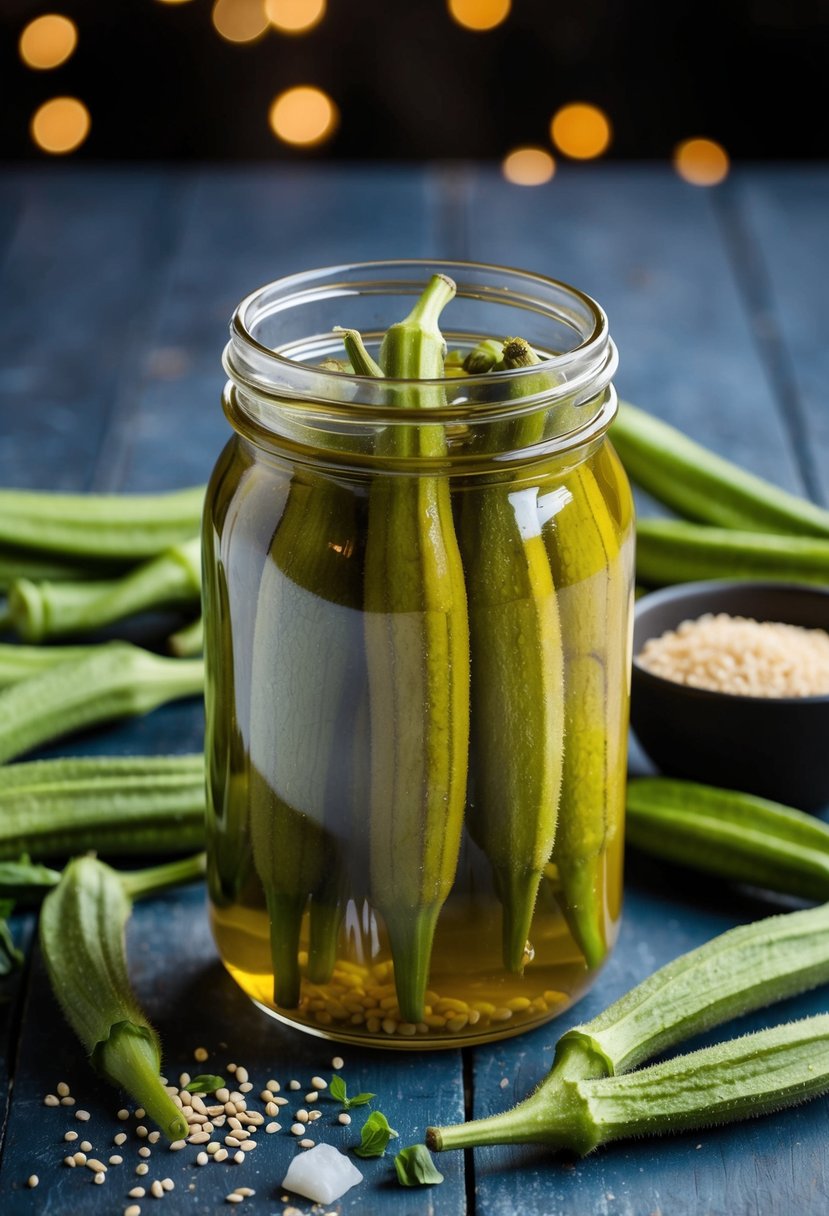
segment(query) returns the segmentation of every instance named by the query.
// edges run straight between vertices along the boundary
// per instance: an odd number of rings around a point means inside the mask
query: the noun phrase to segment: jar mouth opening
[[[400,404],[400,390],[417,385],[445,391],[446,403],[429,404],[428,415],[435,421],[514,415],[537,406],[540,396],[550,405],[563,398],[576,404],[596,397],[609,383],[618,363],[605,312],[589,295],[565,283],[532,272],[489,264],[423,259],[402,259],[336,265],[290,275],[258,288],[241,301],[233,314],[223,364],[236,389],[276,406],[304,403],[354,419],[411,417],[411,411]],[[483,338],[524,337],[543,359],[538,365],[505,371],[430,379],[376,378],[319,366],[322,359],[345,356],[335,326],[360,329],[369,346],[377,344],[385,329],[406,314],[431,275],[436,273],[447,275],[457,283],[457,293],[442,316],[443,331],[449,345],[469,349]]]

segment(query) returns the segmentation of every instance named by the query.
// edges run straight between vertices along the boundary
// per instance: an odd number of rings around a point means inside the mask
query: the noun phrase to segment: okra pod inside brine
[[[461,541],[468,591],[472,667],[471,689],[473,797],[468,812],[468,830],[490,861],[502,910],[502,954],[507,970],[521,971],[542,872],[549,859],[556,836],[564,743],[563,647],[559,606],[538,512],[538,486],[515,479],[492,483],[465,493],[462,505]],[[511,439],[516,450],[532,446],[542,438],[546,414],[541,410],[513,424]],[[504,368],[527,366],[529,348],[521,339],[504,343]],[[496,446],[500,446],[500,424],[496,424]]]
[[[368,673],[371,763],[369,835],[371,901],[385,921],[393,962],[397,998],[403,1020],[415,1023],[422,1021],[433,940],[439,913],[449,894],[457,868],[466,792],[469,733],[469,635],[465,584],[453,518],[448,476],[408,472],[378,470],[370,487],[365,566],[365,639]],[[413,381],[442,378],[445,346],[439,326],[439,314],[456,292],[453,281],[435,274],[407,318],[389,329],[382,343],[379,363],[384,376]],[[412,424],[389,422],[377,443],[377,455],[393,461],[416,457],[437,461],[446,457],[443,427],[427,423],[428,409],[445,401],[441,388],[412,384],[395,392],[395,403],[412,411]]]

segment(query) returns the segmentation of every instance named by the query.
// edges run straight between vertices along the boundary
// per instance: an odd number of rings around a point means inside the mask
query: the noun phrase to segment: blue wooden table
[[[159,490],[203,481],[228,433],[219,405],[221,352],[231,309],[251,288],[288,272],[349,259],[418,256],[477,259],[536,269],[579,285],[604,303],[622,356],[618,387],[626,395],[771,480],[825,502],[829,493],[828,340],[829,172],[806,169],[741,170],[714,193],[683,185],[665,168],[562,170],[547,188],[509,187],[492,169],[326,168],[204,170],[53,168],[6,173],[0,184],[0,484],[78,491]],[[729,927],[774,911],[772,902],[630,858],[622,940],[593,991],[574,1011],[535,1033],[476,1050],[413,1055],[343,1049],[278,1026],[250,1005],[221,968],[209,935],[202,893],[194,887],[138,906],[128,943],[138,993],[163,1035],[169,1072],[194,1071],[193,1048],[207,1047],[211,1072],[243,1062],[256,1083],[331,1074],[330,1058],[342,1054],[349,1088],[374,1090],[405,1144],[421,1139],[425,1125],[503,1109],[544,1076],[558,1033],[592,1015],[662,963]],[[441,1187],[411,1191],[398,1188],[389,1160],[365,1162],[366,1182],[326,1210],[370,1216],[512,1216],[721,1216],[815,1215],[829,1211],[829,1101],[732,1128],[614,1146],[574,1165],[532,1148],[493,1149],[438,1159],[447,1179]],[[52,1002],[33,935],[33,917],[24,915],[14,925],[27,959],[0,1002],[0,1212],[5,1216],[121,1213],[129,1202],[139,1143],[134,1134],[116,1150],[118,1096],[95,1079]],[[174,1180],[164,1211],[218,1213],[235,1185],[256,1189],[241,1210],[265,1216],[312,1204],[283,1197],[279,1183],[296,1148],[287,1130],[267,1137],[241,1166],[195,1166],[195,1150],[154,1149],[148,1176]],[[184,752],[201,748],[200,707],[184,702],[53,748],[44,754]],[[69,1127],[90,1140],[98,1156],[124,1155],[99,1187],[88,1171],[61,1166]],[[724,1028],[729,1035],[828,1008],[829,996],[823,990]],[[81,1125],[68,1109],[43,1107],[63,1079],[92,1118]],[[357,1139],[325,1103],[321,1137],[344,1147]],[[42,1179],[36,1191],[24,1186],[32,1172]]]

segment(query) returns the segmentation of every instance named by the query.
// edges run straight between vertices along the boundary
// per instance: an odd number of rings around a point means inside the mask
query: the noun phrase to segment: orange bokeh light
[[[212,13],[212,20],[214,27],[221,37],[230,42],[239,43],[253,42],[262,36],[268,28],[269,23],[264,8],[263,0],[215,0]]]
[[[449,15],[460,25],[470,30],[485,31],[495,28],[506,20],[511,10],[511,0],[447,0]]]
[[[30,125],[30,134],[36,145],[48,153],[60,155],[72,152],[83,143],[89,132],[91,125],[90,115],[86,106],[76,98],[63,96],[51,99],[40,106],[33,116]]]
[[[265,13],[271,24],[281,32],[291,34],[301,34],[310,31],[322,20],[326,12],[326,0],[265,0]]]
[[[71,56],[77,45],[77,27],[69,18],[58,14],[45,14],[29,22],[22,31],[19,42],[19,52],[22,60],[28,67],[41,70],[58,67]]]
[[[606,151],[611,141],[612,131],[609,120],[602,110],[589,103],[577,102],[562,106],[551,120],[550,132],[553,143],[563,154],[574,159],[592,159],[601,155]]]
[[[333,100],[322,90],[316,87],[304,85],[289,89],[278,95],[272,103],[269,113],[269,124],[274,134],[285,143],[308,147],[321,143],[332,135],[339,121],[339,112]]]
[[[685,181],[698,186],[712,186],[720,183],[727,177],[730,166],[728,154],[720,144],[707,138],[693,138],[681,142],[674,150],[673,160],[676,171]]]
[[[502,172],[507,181],[517,185],[528,186],[541,185],[551,180],[555,172],[555,160],[545,149],[534,147],[523,147],[512,150],[502,161]]]

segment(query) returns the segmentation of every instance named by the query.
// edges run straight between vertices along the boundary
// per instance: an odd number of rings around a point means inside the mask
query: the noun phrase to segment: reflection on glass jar
[[[519,272],[458,264],[390,263],[310,273],[263,288],[237,309],[225,362],[230,378],[224,406],[235,431],[213,474],[205,520],[209,881],[214,932],[224,964],[252,999],[287,1022],[342,1040],[396,1047],[442,1047],[514,1034],[559,1014],[588,988],[613,945],[620,916],[633,536],[632,506],[623,470],[604,435],[616,408],[610,380],[616,356],[599,306],[569,287]],[[325,361],[343,356],[334,326],[358,325],[375,354],[385,329],[407,312],[434,270],[456,278],[459,292],[441,318],[450,351],[468,352],[480,340],[520,332],[544,360],[535,367],[449,377],[427,386],[355,376]]]

